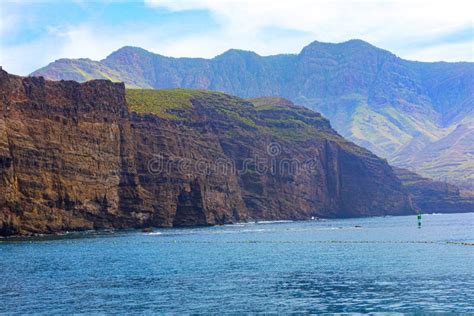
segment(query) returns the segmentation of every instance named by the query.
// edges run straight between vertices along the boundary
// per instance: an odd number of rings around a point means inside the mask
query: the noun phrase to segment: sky
[[[60,58],[86,58],[101,60],[114,51],[124,46],[137,46],[165,56],[211,58],[231,48],[251,50],[261,55],[270,55],[282,53],[299,53],[303,47],[315,40],[326,42],[341,42],[356,38],[367,41],[374,45],[388,50],[405,59],[424,61],[474,61],[474,0],[396,0],[228,0],[34,0],[0,0],[0,65],[10,73],[26,75]]]

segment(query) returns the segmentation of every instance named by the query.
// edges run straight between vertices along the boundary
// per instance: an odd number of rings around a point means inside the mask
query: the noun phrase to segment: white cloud
[[[474,2],[469,0],[435,1],[429,0],[351,0],[347,1],[339,0],[296,0],[286,1],[264,0],[227,0],[222,1],[208,0],[144,0],[148,6],[156,8],[166,8],[173,11],[192,10],[209,10],[221,24],[224,37],[242,38],[241,44],[235,47],[250,46],[259,46],[258,43],[252,43],[252,35],[264,28],[272,27],[302,31],[311,34],[313,38],[322,41],[336,42],[343,41],[353,38],[361,38],[381,47],[404,52],[406,56],[415,54],[414,49],[405,46],[405,42],[437,37],[473,27],[473,20]],[[470,55],[462,51],[458,58],[454,50],[448,59],[460,60]],[[443,54],[438,58],[434,55],[430,56],[430,60],[443,58],[447,55]],[[276,52],[271,49],[263,49],[267,51]]]
[[[298,0],[286,1],[264,0],[227,0],[222,1],[210,0],[145,0],[145,3],[151,7],[162,7],[176,11],[196,9],[206,9],[212,12],[227,25],[237,24],[240,28],[252,28],[266,26],[274,26],[316,32],[322,29],[329,32],[328,36],[345,37],[352,32],[377,33],[381,28],[390,31],[410,30],[418,34],[438,33],[452,30],[462,26],[472,25],[472,12],[474,8],[471,0],[436,1],[428,0],[319,0]]]
[[[436,39],[473,27],[472,15],[474,2],[462,0],[436,1],[414,0],[410,1],[364,0],[293,0],[289,1],[265,0],[144,0],[150,10],[165,9],[173,11],[208,10],[219,26],[210,30],[195,32],[186,31],[176,34],[172,24],[164,25],[159,21],[138,26],[129,24],[99,25],[92,21],[85,21],[78,25],[50,26],[42,37],[28,42],[11,44],[2,43],[0,49],[0,63],[10,72],[25,75],[59,58],[74,58],[85,57],[97,60],[104,58],[113,51],[125,45],[139,46],[160,54],[179,57],[212,57],[230,48],[253,50],[262,55],[282,53],[296,53],[313,40],[339,42],[354,38],[361,38],[405,58],[427,61],[442,60],[452,61],[465,60],[473,61],[472,38],[456,43],[445,43]],[[2,13],[0,21],[0,35],[11,31],[18,23],[18,16]],[[431,43],[424,45],[415,45],[418,43]]]

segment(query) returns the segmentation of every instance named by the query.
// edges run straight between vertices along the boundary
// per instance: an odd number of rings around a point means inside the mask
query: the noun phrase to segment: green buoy
[[[422,217],[421,213],[419,213],[417,214],[418,228],[421,228],[421,221]]]

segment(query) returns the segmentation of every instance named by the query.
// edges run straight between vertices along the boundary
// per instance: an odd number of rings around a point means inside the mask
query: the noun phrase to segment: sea
[[[63,236],[16,239],[0,239],[0,314],[127,314],[174,314],[311,313],[430,313],[435,312],[474,313],[474,213],[459,214],[424,214],[419,229],[416,216],[378,217],[350,219],[262,222],[198,228],[157,228],[152,232],[132,231],[74,233]]]

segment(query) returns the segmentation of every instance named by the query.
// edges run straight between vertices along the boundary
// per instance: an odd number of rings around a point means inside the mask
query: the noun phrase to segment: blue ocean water
[[[0,313],[38,314],[101,313],[127,314],[170,313],[308,312],[474,312],[474,213],[464,214],[423,215],[422,229],[418,229],[415,216],[314,221],[304,222],[254,223],[191,229],[156,229],[152,234],[135,231],[110,234],[75,235],[57,239],[31,239],[24,241],[4,240],[0,242]]]

